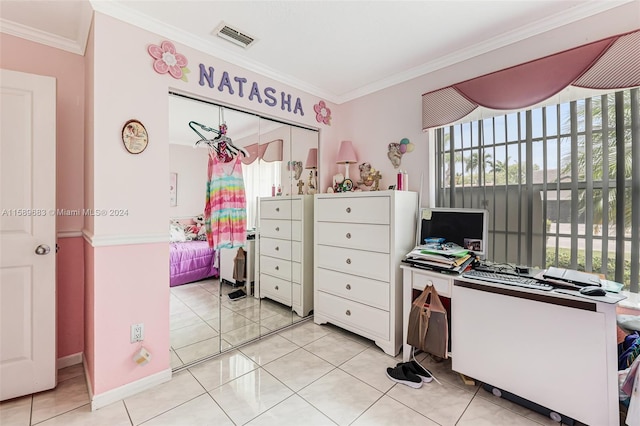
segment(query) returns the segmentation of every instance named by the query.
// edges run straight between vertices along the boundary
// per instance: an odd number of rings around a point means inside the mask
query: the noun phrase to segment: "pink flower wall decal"
[[[160,74],[168,73],[173,77],[187,82],[186,74],[190,72],[186,66],[188,62],[187,58],[183,55],[176,52],[175,46],[170,41],[163,41],[160,46],[154,45],[150,45],[147,50],[150,55],[155,59],[153,67],[156,72]]]
[[[318,104],[314,105],[314,110],[316,113],[316,118],[317,122],[325,124],[330,126],[331,115],[331,111],[326,105],[324,101],[320,101]]]

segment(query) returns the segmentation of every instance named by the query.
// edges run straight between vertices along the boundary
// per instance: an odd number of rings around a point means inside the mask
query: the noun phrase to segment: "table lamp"
[[[318,148],[310,148],[308,154],[305,165],[305,169],[310,169],[310,173],[308,183],[308,193],[311,194],[315,193],[316,184],[315,177],[315,171],[317,168],[317,154]]]
[[[339,150],[336,163],[339,164],[345,164],[345,180],[349,179],[349,164],[357,162],[357,158],[351,141],[342,141]]]

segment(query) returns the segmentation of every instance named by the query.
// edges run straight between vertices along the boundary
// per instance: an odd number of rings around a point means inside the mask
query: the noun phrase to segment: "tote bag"
[[[427,285],[424,290],[412,303],[409,317],[407,343],[408,344],[425,352],[430,353],[441,358],[447,358],[448,350],[448,327],[447,312],[440,299],[434,286],[432,285]]]

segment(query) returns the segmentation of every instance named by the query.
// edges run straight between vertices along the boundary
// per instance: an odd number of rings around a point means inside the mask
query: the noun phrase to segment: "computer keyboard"
[[[531,289],[544,290],[546,291],[554,289],[551,285],[531,278],[503,273],[475,270],[471,270],[462,274],[462,277],[465,277],[480,280],[497,283],[522,287]]]

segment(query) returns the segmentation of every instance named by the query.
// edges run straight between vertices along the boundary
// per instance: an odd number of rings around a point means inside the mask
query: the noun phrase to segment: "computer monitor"
[[[424,245],[427,238],[442,238],[446,242],[450,242],[469,249],[481,259],[485,259],[488,252],[489,239],[488,238],[488,211],[483,209],[457,208],[420,208],[419,238],[418,245]]]

